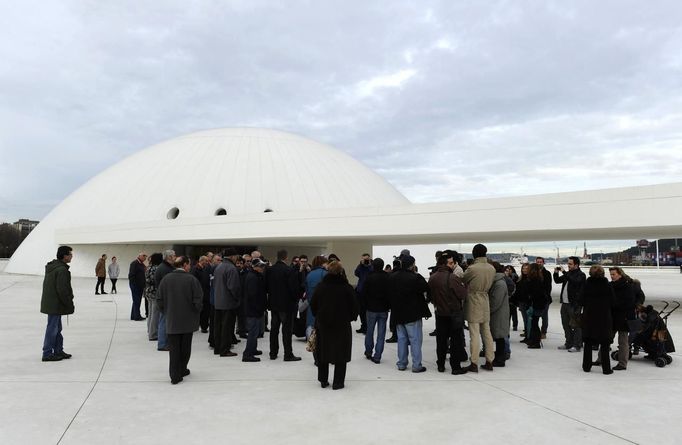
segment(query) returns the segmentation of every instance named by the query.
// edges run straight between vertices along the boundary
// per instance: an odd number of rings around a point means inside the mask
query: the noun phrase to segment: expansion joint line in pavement
[[[491,387],[507,394],[513,397],[520,399],[563,417],[572,420],[588,427],[599,431],[621,440],[633,444],[638,445],[638,443],[613,433],[598,427],[585,422],[581,420],[558,411],[542,404],[506,390],[488,382],[476,379],[471,379],[485,385]]]
[[[100,369],[98,373],[97,377],[85,398],[74,415],[69,422],[64,431],[60,437],[56,445],[60,444],[71,426],[81,411],[85,404],[88,400],[95,388],[99,382],[104,368],[107,362],[117,326],[117,318],[118,307],[115,299],[113,295],[111,300],[114,304],[115,311],[114,312],[114,323],[110,339],[105,356]]]
[[[9,289],[17,284],[19,282],[14,282],[9,285],[1,289],[0,288],[0,293],[4,292],[5,290]]]

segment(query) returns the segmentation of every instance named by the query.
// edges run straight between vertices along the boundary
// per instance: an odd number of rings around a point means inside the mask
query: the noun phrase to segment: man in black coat
[[[545,309],[542,313],[541,318],[542,322],[541,327],[541,338],[545,340],[548,326],[548,314],[549,306],[552,302],[551,294],[552,290],[552,275],[545,267],[545,261],[543,257],[536,257],[536,264],[540,265],[542,270],[543,278],[543,283],[545,287],[547,302]]]
[[[163,262],[157,267],[154,278],[156,288],[158,289],[164,277],[174,270],[174,264],[176,257],[174,250],[168,249],[162,253]],[[159,323],[157,335],[158,340],[157,345],[157,350],[162,351],[168,351],[165,317],[165,315],[161,310],[159,318]]]
[[[144,262],[147,258],[147,254],[144,252],[140,252],[137,258],[130,264],[128,277],[129,281],[129,286],[131,290],[132,299],[131,320],[139,321],[144,319],[140,313],[140,306],[142,297],[145,287],[145,273],[146,267]]]
[[[389,274],[383,270],[384,266],[384,261],[380,258],[375,258],[372,262],[372,270],[365,280],[360,300],[364,301],[366,309],[366,319],[367,327],[365,335],[365,354],[366,358],[377,364],[380,363],[384,348],[388,312],[390,308],[389,291]],[[377,331],[376,344],[374,341],[374,332],[376,326]]]
[[[199,318],[202,307],[203,293],[200,282],[190,272],[190,262],[188,257],[178,257],[175,262],[176,269],[165,276],[158,287],[157,294],[159,310],[165,315],[166,332],[169,355],[169,373],[172,384],[178,384],[182,379],[191,373],[187,367],[190,357],[193,332],[199,328]]]
[[[398,338],[398,359],[397,366],[399,370],[404,371],[408,363],[408,341],[412,358],[412,371],[417,373],[427,371],[422,365],[422,343],[423,339],[422,324],[422,318],[431,316],[425,295],[429,294],[428,284],[422,276],[415,272],[415,259],[409,255],[402,257],[402,267],[389,277],[389,289],[391,301],[391,317],[395,319]]]
[[[200,327],[202,333],[208,333],[210,310],[210,270],[207,256],[201,256],[196,264],[192,268],[190,273],[198,279],[201,285],[203,293],[202,308],[200,316]]]
[[[244,299],[244,311],[246,318],[247,340],[242,360],[244,362],[259,362],[261,359],[255,356],[263,354],[257,348],[257,341],[263,321],[263,315],[267,307],[267,296],[264,272],[267,264],[259,259],[254,259],[246,274],[244,281],[243,293]]]
[[[280,249],[277,253],[277,262],[266,271],[266,286],[268,294],[268,305],[271,312],[270,351],[270,360],[276,360],[279,349],[279,336],[280,324],[282,327],[282,342],[284,350],[284,361],[298,361],[302,359],[294,355],[292,347],[293,321],[297,308],[298,283],[296,275],[287,262],[288,252]]]
[[[580,270],[580,258],[571,255],[568,260],[568,273],[561,267],[555,268],[553,279],[555,283],[562,284],[560,296],[561,310],[560,312],[562,324],[565,335],[565,344],[557,348],[571,352],[579,352],[582,345],[582,333],[578,319],[581,308],[580,302],[582,292],[586,277],[585,273]]]

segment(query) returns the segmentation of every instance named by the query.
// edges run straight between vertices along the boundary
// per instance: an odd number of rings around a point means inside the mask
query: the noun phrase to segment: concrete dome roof
[[[261,213],[268,209],[273,212],[354,207],[381,207],[407,204],[408,200],[383,178],[348,155],[327,145],[293,134],[272,130],[248,128],[230,128],[203,131],[171,139],[137,152],[94,177],[65,200],[59,207],[69,207],[69,211],[60,215],[60,226],[123,223],[134,221],[152,221],[169,218],[177,214],[177,218],[214,216],[216,212],[237,215]]]

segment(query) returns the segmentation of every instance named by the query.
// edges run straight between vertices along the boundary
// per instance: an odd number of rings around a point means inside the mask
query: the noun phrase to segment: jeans
[[[247,340],[245,349],[243,353],[243,357],[254,357],[257,350],[257,342],[263,320],[263,317],[246,317]]]
[[[61,333],[62,330],[61,315],[47,315],[47,323],[44,340],[43,349],[43,357],[45,357],[63,352],[63,337]]]
[[[422,366],[422,343],[423,339],[422,324],[422,319],[417,320],[417,321],[405,324],[396,324],[398,339],[398,360],[397,365],[399,369],[406,369],[408,362],[408,338],[409,340],[409,345],[412,358],[412,370],[419,370]]]
[[[138,320],[142,318],[140,312],[140,307],[143,291],[143,289],[138,288],[135,284],[131,283],[129,285],[131,290],[132,300],[131,316],[131,320]]]
[[[158,328],[157,337],[158,341],[157,345],[157,349],[163,349],[167,347],[166,323],[165,322],[165,313],[161,312],[159,314]]]
[[[380,360],[383,353],[385,341],[386,327],[388,316],[388,312],[378,312],[366,311],[367,328],[365,338],[365,353],[366,355],[374,353],[373,358],[376,360]],[[377,326],[377,336],[376,343],[374,343],[374,334],[375,326]]]
[[[280,324],[282,328],[282,343],[285,357],[293,356],[292,342],[293,326],[294,312],[285,312],[272,311],[270,334],[270,357],[276,357],[279,351],[279,336]]]

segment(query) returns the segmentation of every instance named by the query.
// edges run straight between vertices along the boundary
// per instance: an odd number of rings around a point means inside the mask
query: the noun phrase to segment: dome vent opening
[[[215,211],[214,215],[217,216],[223,216],[227,215],[227,213],[226,209],[222,208],[219,208]]]
[[[175,219],[178,217],[180,212],[178,208],[176,207],[172,207],[167,213],[167,219],[171,219],[169,220]]]

